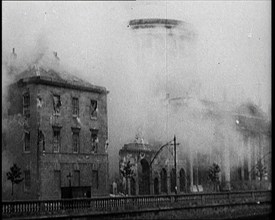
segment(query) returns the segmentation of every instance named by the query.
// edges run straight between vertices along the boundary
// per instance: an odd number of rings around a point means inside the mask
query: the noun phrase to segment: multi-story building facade
[[[103,87],[93,85],[73,76],[42,67],[34,66],[16,76],[14,82],[9,86],[8,97],[9,104],[3,132],[4,144],[2,151],[4,151],[10,166],[15,163],[20,167],[22,172],[23,182],[14,187],[14,199],[57,199],[71,197],[91,197],[107,194],[108,176],[108,156],[106,149],[108,144],[107,97],[108,91]],[[3,199],[10,199],[10,191],[2,188]],[[7,187],[7,180],[2,180]]]

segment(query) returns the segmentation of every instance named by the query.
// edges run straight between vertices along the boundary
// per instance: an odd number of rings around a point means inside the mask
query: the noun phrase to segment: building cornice
[[[60,87],[65,88],[78,90],[82,91],[91,92],[102,94],[108,94],[109,92],[104,87],[96,86],[86,86],[74,84],[64,81],[60,81],[54,80],[50,78],[41,76],[34,76],[32,77],[20,79],[17,83],[20,85],[35,84],[50,85],[48,86]]]

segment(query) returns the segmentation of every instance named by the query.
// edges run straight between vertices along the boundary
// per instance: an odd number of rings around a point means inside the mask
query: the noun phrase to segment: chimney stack
[[[11,59],[13,60],[17,58],[17,54],[15,52],[15,48],[12,49]]]
[[[12,52],[10,56],[9,64],[9,68],[10,68],[9,74],[12,74],[16,72],[16,62],[17,54],[15,52],[15,48],[12,48]]]

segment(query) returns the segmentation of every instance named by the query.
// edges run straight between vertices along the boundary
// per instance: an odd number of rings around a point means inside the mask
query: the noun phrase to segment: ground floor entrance
[[[61,197],[62,199],[69,198],[91,198],[91,186],[84,186],[80,187],[62,187],[61,190]]]

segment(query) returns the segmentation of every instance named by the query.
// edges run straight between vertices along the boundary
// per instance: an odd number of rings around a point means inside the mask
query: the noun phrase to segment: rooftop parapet
[[[173,28],[178,27],[183,24],[184,24],[184,22],[179,20],[169,19],[149,18],[151,19],[138,19],[130,20],[129,25],[132,29],[147,28],[164,27],[169,29]]]

